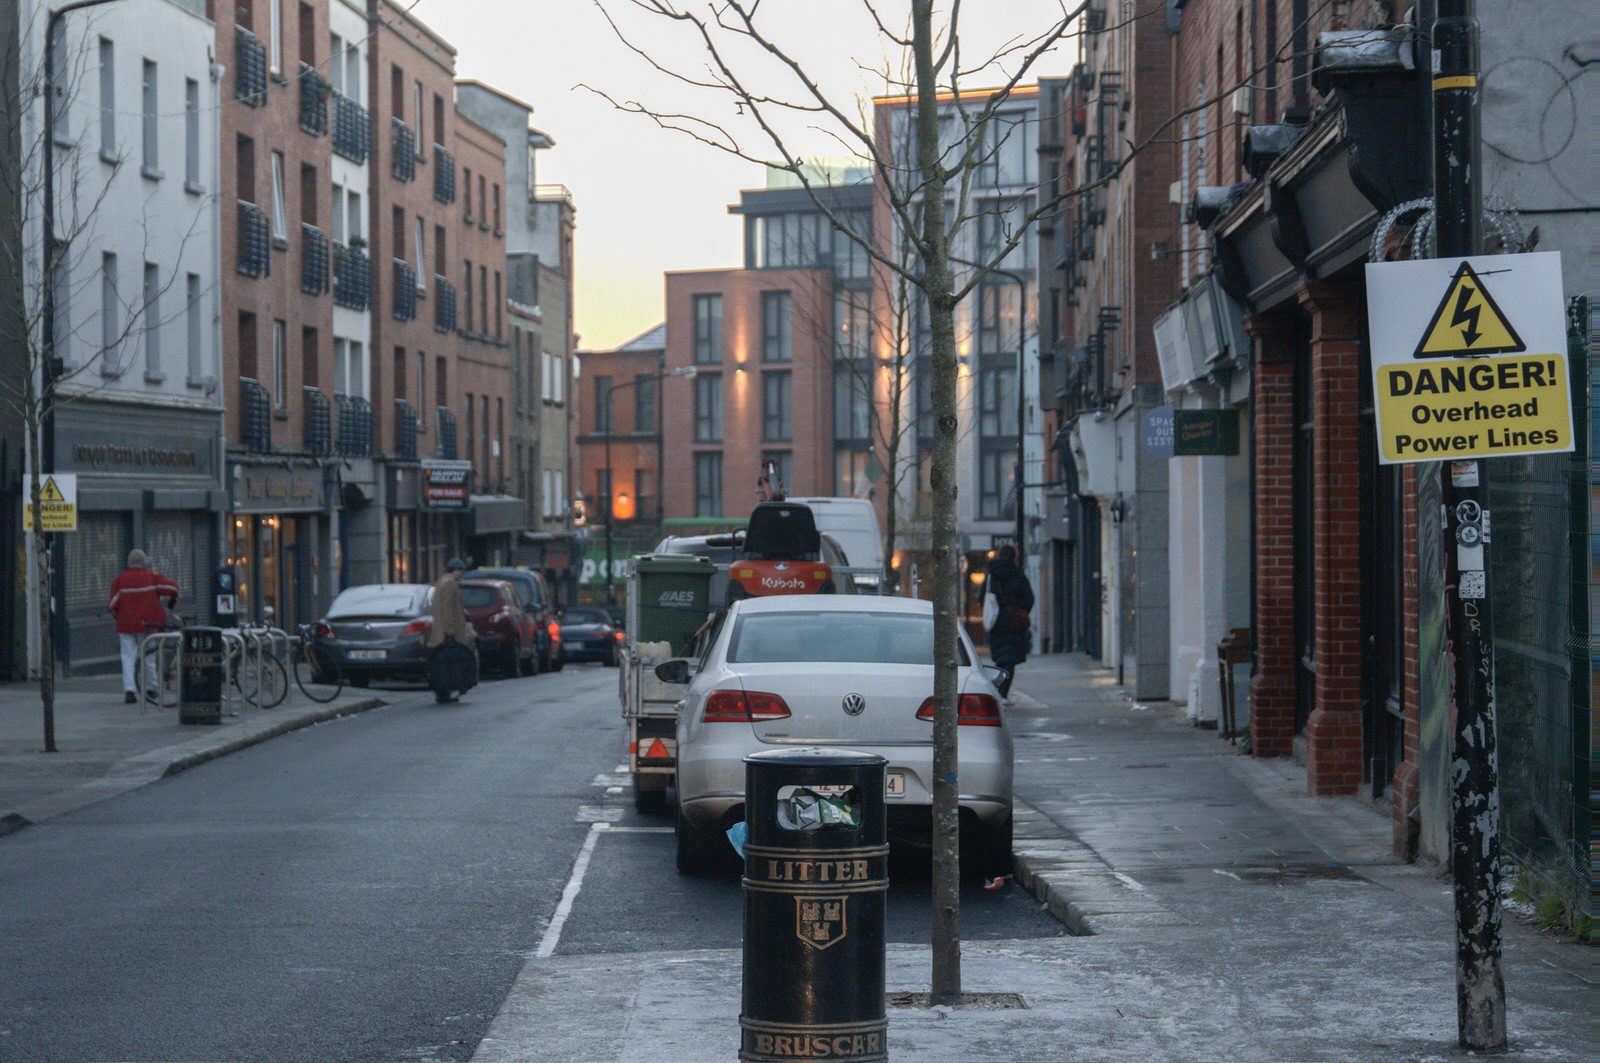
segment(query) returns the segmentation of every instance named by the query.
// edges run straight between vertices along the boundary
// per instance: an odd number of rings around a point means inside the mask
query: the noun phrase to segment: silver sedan
[[[687,874],[713,870],[728,845],[721,833],[744,816],[744,756],[778,746],[842,746],[880,754],[888,761],[887,790],[890,829],[898,835],[926,838],[931,833],[933,645],[933,616],[930,602],[892,597],[807,595],[746,599],[732,604],[708,643],[679,712],[676,829],[678,869]],[[988,875],[1009,872],[1012,830],[1013,744],[997,693],[965,633],[959,633],[959,795],[964,869]]]

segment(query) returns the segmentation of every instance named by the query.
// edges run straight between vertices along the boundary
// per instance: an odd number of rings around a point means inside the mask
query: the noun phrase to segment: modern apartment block
[[[7,351],[0,395],[20,403],[24,374],[51,373],[60,397],[43,423],[43,468],[77,475],[78,530],[58,534],[54,564],[57,661],[73,669],[111,663],[118,653],[114,627],[105,610],[107,588],[135,546],[183,586],[190,616],[207,619],[226,498],[220,445],[225,377],[218,356],[218,194],[217,117],[228,96],[211,61],[215,29],[200,1],[136,0],[62,15],[56,37],[53,128],[45,130],[45,36],[50,5],[29,1],[11,5],[4,18],[6,133],[0,143],[6,213],[21,224],[8,231],[3,286],[9,311],[0,325],[0,349]],[[15,416],[8,416],[0,468],[5,474],[7,575],[19,587],[17,525],[23,469]],[[7,673],[38,668],[35,580],[27,580],[29,609],[0,650]],[[53,276],[45,276],[45,172],[52,173]],[[14,635],[27,625],[25,661]]]

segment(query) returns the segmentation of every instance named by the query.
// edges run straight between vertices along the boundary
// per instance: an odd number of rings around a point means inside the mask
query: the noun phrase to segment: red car
[[[463,580],[460,584],[462,602],[469,621],[476,632],[479,656],[488,666],[497,667],[508,675],[532,675],[536,667],[538,648],[538,633],[536,621],[520,604],[515,588],[509,581],[485,579]]]

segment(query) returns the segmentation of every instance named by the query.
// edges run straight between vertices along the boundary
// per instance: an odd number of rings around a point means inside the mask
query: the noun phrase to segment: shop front
[[[338,589],[336,547],[337,493],[328,489],[329,467],[313,459],[280,458],[257,461],[240,458],[229,462],[232,508],[228,524],[227,559],[237,576],[239,617],[293,631],[297,625],[317,620]]]
[[[501,495],[477,495],[470,498],[470,532],[467,539],[466,549],[474,565],[481,567],[499,567],[512,563],[517,539],[528,523],[527,504],[523,499]]]
[[[55,471],[78,475],[78,530],[59,534],[58,592],[62,610],[56,633],[58,658],[69,671],[106,667],[117,661],[118,649],[114,622],[106,611],[107,591],[133,547],[145,550],[152,568],[175,579],[181,588],[180,612],[187,620],[210,621],[221,523],[226,513],[226,495],[220,474],[221,412],[136,406],[81,400],[65,405],[55,413]]]

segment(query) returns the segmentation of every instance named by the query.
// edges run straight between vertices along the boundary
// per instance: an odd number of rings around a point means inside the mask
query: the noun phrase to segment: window
[[[492,216],[493,228],[496,234],[502,233],[501,204],[501,186],[497,183],[492,186]]]
[[[991,202],[978,216],[978,260],[985,264],[994,263],[1004,269],[1021,270],[1032,268],[1036,262],[1035,248],[1038,241],[1024,237],[995,263],[995,257],[1012,237],[1022,230],[1027,211],[1027,200],[1014,199],[1002,202]]]
[[[542,504],[541,511],[543,517],[548,518],[552,517],[555,511],[554,494],[554,481],[552,470],[545,468],[542,472],[542,479],[541,483],[542,489],[541,500]]]
[[[256,334],[256,314],[246,311],[240,311],[238,315],[238,361],[240,376],[259,381]]]
[[[308,164],[302,164],[300,170],[300,202],[302,213],[301,222],[316,228],[318,221],[318,213],[317,172],[316,167]]]
[[[345,46],[340,36],[336,34],[331,34],[328,67],[328,74],[331,85],[337,90],[342,91],[344,84],[344,72]]]
[[[204,378],[202,356],[202,327],[201,278],[197,273],[187,273],[186,278],[186,312],[188,382],[199,384]]]
[[[56,79],[54,116],[53,114],[55,140],[64,146],[71,146],[68,120],[70,111],[69,80],[64,74]],[[69,44],[65,33],[57,33],[54,38],[54,51],[51,59],[54,71],[63,73],[67,70]]]
[[[239,135],[236,140],[236,194],[238,199],[251,204],[256,203],[254,157],[254,141],[247,136]]]
[[[275,150],[271,155],[272,201],[272,223],[274,240],[287,241],[287,229],[283,155]]]
[[[435,93],[433,97],[433,140],[435,144],[442,146],[444,142],[444,132],[445,120],[444,101],[441,95]]]
[[[479,278],[478,290],[480,303],[479,326],[480,333],[487,335],[489,328],[487,266],[480,265],[478,270]]]
[[[1017,370],[1015,364],[1008,363],[982,364],[978,373],[979,435],[985,438],[1015,439],[1017,433]]]
[[[302,362],[301,377],[303,386],[315,388],[320,386],[319,364],[320,360],[319,341],[319,334],[316,328],[308,326],[302,326]]]
[[[656,425],[656,395],[657,377],[647,374],[641,374],[634,377],[634,433],[653,433]]]
[[[821,265],[831,252],[833,234],[829,221],[819,212],[769,214],[756,219],[755,249],[758,268],[803,267]]]
[[[611,395],[613,384],[613,378],[609,376],[596,376],[594,380],[595,420],[595,431],[601,433],[610,433],[612,429]]]
[[[281,75],[283,70],[283,33],[282,0],[269,0],[269,66],[272,73]]]
[[[722,379],[720,374],[703,374],[695,378],[695,421],[694,438],[696,442],[721,442],[723,438],[722,411]]]
[[[858,487],[870,486],[868,475],[870,452],[865,450],[840,449],[835,451],[835,480],[834,495],[841,497],[850,497],[856,495]]]
[[[74,337],[70,311],[71,283],[69,255],[62,254],[56,256],[54,263],[53,294],[53,327],[52,338],[55,356],[61,359],[69,366],[74,364],[71,348]]]
[[[426,393],[427,361],[426,354],[418,351],[416,370],[416,403],[419,410],[423,409],[427,406]],[[420,420],[422,426],[426,426],[426,417]]]
[[[465,440],[466,438],[465,454],[466,460],[471,461],[476,457],[475,401],[472,393],[465,393],[464,398]]]
[[[480,214],[479,225],[480,229],[486,229],[488,225],[487,213],[488,209],[486,190],[486,176],[480,173],[478,180],[478,201]]]
[[[1015,283],[981,284],[978,293],[978,351],[985,354],[1001,353],[1016,354],[1022,345],[1020,302],[1022,292]]]
[[[976,176],[979,187],[993,187],[1026,183],[1029,179],[1029,169],[1031,124],[1026,112],[1002,112],[993,116],[984,130],[982,153],[979,157]]]
[[[496,270],[494,274],[494,316],[495,324],[494,333],[497,341],[503,340],[503,279],[500,271]]]
[[[347,364],[348,358],[347,342],[344,338],[335,337],[334,342],[333,378],[332,383],[335,394],[348,394]]]
[[[790,362],[792,358],[792,300],[789,291],[776,292],[764,292],[762,296],[762,313],[763,337],[762,360],[766,362]]]
[[[192,79],[185,80],[185,185],[188,190],[199,192],[202,188],[200,173],[200,107],[198,82]]]
[[[1016,449],[984,448],[980,451],[979,519],[1004,519],[1007,497],[1013,484]]]
[[[833,266],[838,278],[864,280],[870,277],[870,257],[862,243],[870,244],[873,239],[870,210],[844,211],[841,219],[851,231],[861,237],[860,241],[844,235],[835,235],[834,242]]]
[[[102,255],[102,295],[101,318],[102,332],[101,343],[102,371],[114,375],[121,372],[120,359],[118,350],[121,324],[121,306],[118,294],[118,267],[116,254],[107,252]]]
[[[847,363],[836,363],[834,375],[834,436],[836,441],[868,442],[871,434],[870,379],[864,370]]]
[[[473,314],[474,310],[473,287],[473,279],[474,273],[472,263],[467,259],[464,263],[464,283],[463,287],[465,308],[465,330],[469,332],[473,331]]]
[[[870,354],[872,345],[871,292],[866,290],[840,290],[835,297],[835,359],[863,360]]]
[[[720,294],[693,296],[694,324],[694,361],[699,364],[719,364],[723,359],[722,298]]]
[[[418,293],[426,293],[428,270],[425,251],[426,245],[424,220],[419,216],[414,222],[414,238],[417,272],[416,285]]]
[[[464,199],[463,204],[465,221],[470,224],[473,220],[472,197],[472,171],[468,168],[463,167],[463,193]]]
[[[448,405],[448,360],[442,356],[437,356],[435,364],[435,392],[434,405],[443,407]]]
[[[117,154],[116,133],[116,110],[114,45],[111,40],[101,37],[99,41],[100,135],[100,150],[103,158],[114,160]]]
[[[298,36],[299,60],[308,66],[317,66],[314,41],[315,15],[311,5],[303,2],[298,5]]]
[[[362,212],[361,195],[352,190],[346,193],[348,208],[348,232],[351,243],[363,237],[364,227],[364,216]]]
[[[422,83],[418,80],[413,83],[413,124],[416,142],[416,152],[418,157],[422,158],[422,146],[424,142],[423,109],[424,92]]]
[[[694,457],[695,481],[695,516],[721,516],[723,507],[722,488],[722,454],[714,453],[696,453]]]
[[[143,284],[142,330],[144,345],[146,375],[159,374],[161,361],[160,334],[161,319],[159,302],[160,288],[159,267],[147,261],[144,265]]]
[[[282,410],[288,408],[287,324],[281,320],[274,320],[272,336],[273,380],[273,396],[275,408]]]
[[[489,411],[489,397],[480,395],[480,423],[482,430],[482,460],[481,465],[486,476],[490,468],[491,446]],[[497,453],[499,442],[495,441],[492,450]]]
[[[786,494],[795,492],[793,477],[793,457],[790,451],[769,451],[762,454],[762,470],[764,474],[770,469],[772,489]]]
[[[346,220],[343,187],[335,183],[332,187],[332,230],[333,240],[338,243],[346,243]]]
[[[142,129],[143,139],[142,172],[146,177],[159,178],[159,166],[158,117],[158,64],[147,60],[142,64]]]
[[[497,480],[503,482],[505,478],[505,448],[503,444],[504,436],[504,401],[502,397],[495,397],[495,435],[493,447],[494,456],[496,460],[496,472]]]
[[[787,371],[770,371],[762,374],[763,388],[763,440],[769,442],[789,441],[792,437],[791,373]]]

